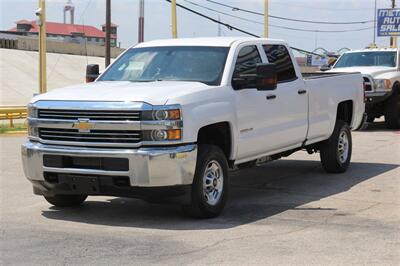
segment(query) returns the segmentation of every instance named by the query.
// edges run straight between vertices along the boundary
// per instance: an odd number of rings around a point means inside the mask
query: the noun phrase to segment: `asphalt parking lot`
[[[304,152],[296,153],[288,158],[273,162],[261,167],[234,172],[231,176],[231,196],[227,208],[221,217],[209,220],[196,220],[184,217],[178,206],[150,204],[134,199],[103,197],[90,197],[80,209],[60,209],[50,206],[40,197],[33,195],[30,183],[24,178],[20,156],[20,145],[26,140],[24,135],[0,135],[1,159],[1,242],[0,265],[19,264],[34,265],[95,264],[99,265],[136,264],[176,264],[275,265],[279,264],[306,265],[370,264],[377,265],[399,265],[400,254],[400,131],[387,131],[382,123],[376,123],[363,132],[353,132],[353,162],[348,172],[340,175],[328,175],[320,167],[319,155],[309,155]]]

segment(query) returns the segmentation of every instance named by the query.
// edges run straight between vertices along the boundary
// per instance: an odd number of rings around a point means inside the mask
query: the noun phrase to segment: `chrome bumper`
[[[22,158],[24,171],[27,178],[32,181],[44,181],[44,172],[76,174],[118,176],[128,176],[132,187],[156,187],[182,185],[187,185],[192,184],[195,170],[197,155],[197,145],[194,144],[168,148],[150,148],[128,149],[110,149],[92,148],[70,147],[46,145],[37,142],[27,141],[22,147]],[[54,155],[62,155],[74,157],[103,157],[126,158],[129,160],[129,171],[108,171],[91,169],[65,168],[59,168],[45,167],[43,163],[43,154]]]

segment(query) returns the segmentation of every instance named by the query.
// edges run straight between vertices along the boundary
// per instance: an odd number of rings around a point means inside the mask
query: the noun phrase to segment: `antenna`
[[[139,12],[138,35],[138,42],[140,43],[144,41],[144,0],[140,0],[139,3]]]
[[[222,35],[221,32],[222,34],[221,25],[219,22],[218,25],[218,36],[220,36]],[[218,20],[220,23],[220,16],[218,16]]]

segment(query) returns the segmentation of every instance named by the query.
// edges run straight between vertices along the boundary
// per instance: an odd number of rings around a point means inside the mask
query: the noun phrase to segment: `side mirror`
[[[256,64],[256,74],[242,74],[232,78],[232,85],[235,90],[238,90],[250,88],[255,88],[259,90],[272,90],[276,89],[277,85],[277,81],[276,64]]]
[[[89,64],[91,65],[87,65],[86,70],[86,83],[94,82],[100,74],[99,71],[99,65],[97,64]]]
[[[327,71],[331,69],[331,66],[329,65],[324,65],[320,67],[320,71]]]
[[[269,63],[267,64],[258,64],[256,70],[256,86],[258,90],[275,90],[277,87],[277,82],[278,84],[277,78],[276,65],[274,64]]]

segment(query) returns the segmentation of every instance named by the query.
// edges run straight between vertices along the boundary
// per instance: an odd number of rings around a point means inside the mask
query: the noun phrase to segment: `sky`
[[[352,25],[328,25],[314,24],[286,21],[270,18],[270,38],[285,40],[292,46],[311,51],[318,47],[322,47],[333,52],[342,48],[359,49],[364,47],[373,42],[374,31],[372,23]],[[374,20],[374,10],[375,0],[269,0],[269,14],[296,19],[334,22],[363,21]],[[181,4],[226,23],[258,35],[263,35],[263,17],[242,12],[216,5],[205,0],[176,0]],[[118,39],[122,47],[126,48],[137,43],[138,10],[139,0],[112,0],[112,22],[118,24]],[[164,0],[145,0],[145,40],[165,39],[171,37],[171,8],[169,3]],[[6,30],[14,26],[16,21],[21,19],[36,20],[34,13],[38,4],[38,0],[0,0],[0,30]],[[212,22],[183,10],[178,7],[178,37],[209,37],[218,35],[218,26]],[[75,24],[92,25],[98,27],[105,22],[105,0],[73,0],[75,7]],[[262,13],[264,12],[264,0],[214,0],[225,4]],[[47,0],[47,21],[62,22],[63,18],[63,6],[66,0]],[[362,31],[339,33],[305,32],[272,27],[272,25],[312,30],[349,30],[365,28],[370,28]],[[243,18],[252,20],[261,24],[237,19],[196,6],[187,1]],[[246,36],[240,32],[228,30],[225,26],[221,26],[221,36]],[[390,8],[391,0],[377,0],[377,8]],[[389,37],[376,37],[377,44],[387,46],[389,42]]]

